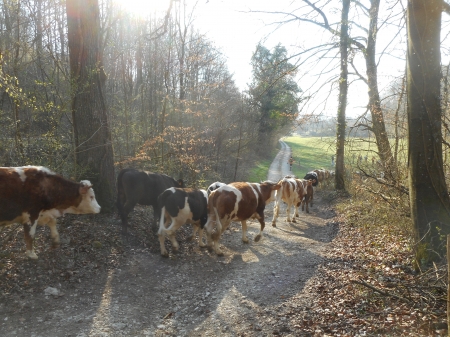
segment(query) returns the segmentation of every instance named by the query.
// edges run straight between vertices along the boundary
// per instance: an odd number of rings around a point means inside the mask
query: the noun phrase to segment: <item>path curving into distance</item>
[[[284,141],[280,139],[279,141],[281,146],[281,148],[269,168],[268,175],[268,180],[274,181],[278,181],[287,175],[291,174],[289,167],[288,161],[291,154],[291,149]]]

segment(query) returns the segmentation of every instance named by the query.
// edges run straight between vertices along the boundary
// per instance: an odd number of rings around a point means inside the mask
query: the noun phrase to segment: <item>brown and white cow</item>
[[[314,192],[312,184],[313,184],[313,180],[309,180],[301,179],[301,181],[306,192],[304,196],[301,204],[302,206],[302,211],[305,211],[305,206],[306,208],[306,212],[309,213],[309,205],[310,203],[312,207],[313,205],[313,196]]]
[[[317,175],[318,179],[318,183],[321,188],[325,180],[325,178],[326,172],[325,174],[325,169],[317,169],[312,172],[315,172]]]
[[[59,235],[56,228],[56,219],[67,213],[77,214],[100,213],[100,207],[97,202],[90,182],[85,180],[78,183],[68,180],[44,167],[31,166],[23,167],[0,167],[0,226],[16,223],[23,224],[26,247],[26,254],[29,258],[38,259],[33,247],[33,241],[37,225],[46,225],[50,227],[53,246],[59,246]]]
[[[274,205],[274,210],[273,215],[272,226],[276,227],[276,221],[278,217],[279,211],[280,206],[282,201],[287,204],[287,222],[296,222],[295,217],[299,216],[298,212],[298,208],[302,203],[302,201],[306,193],[304,186],[301,180],[291,177],[286,177],[277,182],[280,187],[276,193],[276,199]],[[292,206],[294,207],[294,214],[291,221],[290,211]]]
[[[222,234],[228,227],[231,221],[241,221],[242,227],[242,242],[249,243],[246,235],[247,229],[246,221],[250,218],[256,218],[260,223],[260,231],[254,239],[257,243],[262,237],[262,232],[265,226],[264,217],[264,211],[266,204],[275,199],[275,191],[281,187],[274,182],[266,181],[261,183],[236,182],[220,187],[211,193],[208,200],[208,220],[205,226],[208,243],[208,247],[214,249],[217,255],[224,255],[219,246],[219,240]]]
[[[217,189],[222,186],[226,185],[227,184],[220,182],[217,181],[213,183],[207,188],[208,197],[211,193],[211,192]]]
[[[177,188],[172,187],[164,191],[158,198],[158,206],[161,211],[160,225],[158,233],[161,251],[161,255],[167,257],[168,253],[164,245],[165,236],[167,235],[171,242],[174,251],[178,251],[179,245],[175,237],[175,233],[184,223],[191,223],[193,226],[193,232],[191,239],[195,237],[196,232],[199,231],[199,246],[204,248],[203,237],[203,229],[207,221],[208,214],[207,207],[208,198],[206,190],[201,190]]]

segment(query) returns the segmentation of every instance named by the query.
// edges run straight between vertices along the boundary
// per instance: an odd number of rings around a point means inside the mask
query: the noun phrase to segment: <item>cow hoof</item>
[[[27,251],[26,254],[29,259],[33,259],[34,260],[38,259],[38,257],[34,251]]]
[[[190,241],[194,240],[194,236],[192,235],[190,236],[185,240]]]
[[[56,242],[52,243],[51,247],[52,249],[56,249],[60,247],[60,243],[59,242],[55,243]]]
[[[272,223],[272,226],[275,227],[276,227],[276,223]]]
[[[261,234],[258,234],[254,239],[255,243],[256,242],[260,241],[261,237]]]
[[[295,218],[291,221],[294,223],[296,223],[297,222]]]
[[[248,244],[249,242],[249,241],[246,237],[245,241],[243,238],[242,242],[243,240],[243,243]]]
[[[219,256],[224,256],[224,253],[221,251],[219,251],[215,253]]]
[[[161,256],[164,257],[169,257],[169,255],[167,251],[165,252],[161,252]]]

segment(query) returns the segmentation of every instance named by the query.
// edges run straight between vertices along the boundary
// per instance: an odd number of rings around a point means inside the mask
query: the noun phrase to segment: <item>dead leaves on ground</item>
[[[446,313],[447,265],[437,266],[425,273],[418,274],[411,268],[413,255],[407,237],[398,232],[393,233],[389,227],[381,226],[375,230],[349,225],[344,214],[337,218],[341,225],[339,234],[331,244],[326,254],[327,261],[319,267],[315,276],[307,282],[303,293],[307,293],[312,297],[311,305],[301,310],[296,325],[304,332],[312,335],[371,336],[391,335],[400,336],[441,336],[447,334]]]

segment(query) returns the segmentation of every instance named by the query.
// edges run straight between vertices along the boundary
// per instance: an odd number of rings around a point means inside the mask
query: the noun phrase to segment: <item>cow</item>
[[[326,175],[326,170],[324,169],[317,169],[313,171],[317,174],[318,179],[318,183],[321,188],[324,183]]]
[[[193,226],[193,233],[190,239],[194,238],[197,231],[199,231],[199,246],[204,248],[203,237],[203,229],[207,221],[208,213],[207,208],[208,196],[206,190],[201,190],[177,188],[172,187],[164,191],[158,198],[158,206],[161,211],[160,223],[158,233],[161,251],[161,256],[167,257],[168,253],[164,245],[166,234],[171,241],[174,251],[178,251],[179,245],[175,237],[175,233],[184,223],[191,223]]]
[[[314,191],[312,185],[312,180],[308,180],[302,179],[301,181],[306,192],[303,199],[301,203],[302,207],[302,211],[305,211],[305,207],[306,209],[306,213],[309,213],[309,205],[310,203],[312,207],[313,205],[313,197]]]
[[[38,259],[33,247],[33,242],[37,225],[48,225],[51,231],[52,243],[53,248],[59,246],[59,236],[56,226],[56,219],[67,213],[78,214],[99,213],[101,209],[96,200],[90,181],[84,180],[79,183],[71,181],[42,166],[25,166],[23,167],[0,167],[0,226],[16,223],[22,224],[24,229],[24,238],[26,246],[26,255],[32,259]]]
[[[212,193],[211,192],[217,189],[222,186],[226,185],[225,183],[219,182],[217,181],[213,183],[207,188],[207,192],[208,196]]]
[[[274,203],[274,207],[272,225],[274,227],[276,227],[276,221],[278,217],[279,211],[280,206],[282,201],[287,204],[287,222],[296,222],[295,217],[298,217],[298,208],[302,203],[303,199],[306,194],[302,181],[298,179],[291,177],[285,177],[277,183],[280,187],[276,193],[276,199]],[[291,221],[290,212],[292,205],[294,208],[294,214]]]
[[[317,173],[314,171],[310,171],[305,175],[303,179],[308,180],[312,180],[312,186],[317,186],[317,185],[319,181]]]
[[[155,226],[160,217],[160,211],[157,200],[159,195],[168,188],[173,187],[177,187],[181,188],[185,187],[183,180],[176,180],[164,174],[159,174],[131,168],[127,168],[120,171],[117,180],[117,188],[118,192],[117,199],[117,209],[122,222],[122,235],[127,237],[128,215],[134,208],[136,204],[152,206],[154,216],[153,223]]]
[[[223,253],[219,247],[219,240],[222,234],[228,227],[231,221],[241,221],[242,227],[242,242],[249,243],[246,236],[247,228],[246,221],[250,218],[256,218],[260,224],[260,231],[254,239],[256,243],[261,239],[263,230],[265,226],[264,217],[264,210],[266,205],[275,199],[275,193],[280,187],[276,182],[267,181],[260,183],[235,182],[221,187],[211,193],[208,200],[208,219],[205,227],[207,235],[207,244],[209,249],[213,249],[220,257]]]

